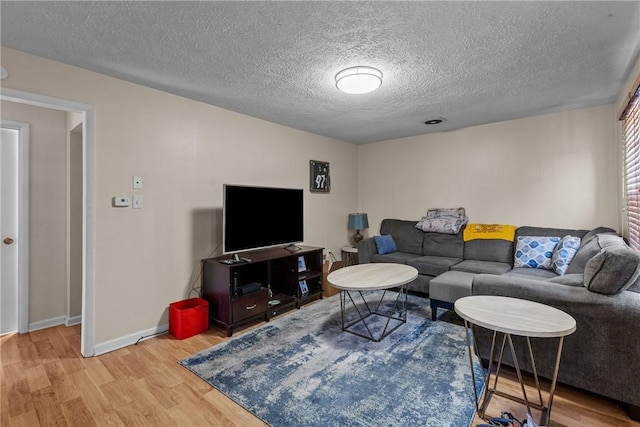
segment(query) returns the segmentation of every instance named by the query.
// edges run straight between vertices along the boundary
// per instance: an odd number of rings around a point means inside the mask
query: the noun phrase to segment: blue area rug
[[[445,312],[436,323],[430,320],[429,299],[409,295],[407,305],[407,322],[378,343],[341,331],[339,294],[304,307],[254,329],[237,335],[223,343],[184,359],[178,362],[273,427],[300,426],[446,426],[465,427],[471,424],[475,411],[471,376],[464,327],[455,313]],[[481,369],[479,363],[475,368],[478,393],[482,387]]]

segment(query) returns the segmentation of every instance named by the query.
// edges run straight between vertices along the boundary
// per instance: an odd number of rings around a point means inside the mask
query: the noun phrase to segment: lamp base
[[[356,233],[353,234],[352,239],[354,243],[354,246],[357,246],[358,242],[364,239],[362,234],[360,234],[360,230],[356,230]]]

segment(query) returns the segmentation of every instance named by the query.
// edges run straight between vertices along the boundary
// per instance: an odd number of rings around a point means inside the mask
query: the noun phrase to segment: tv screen
[[[228,253],[273,246],[303,242],[303,189],[296,189],[232,185],[224,184],[223,221],[223,252]]]

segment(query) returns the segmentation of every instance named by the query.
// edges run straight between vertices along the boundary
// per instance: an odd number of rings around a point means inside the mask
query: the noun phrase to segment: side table
[[[347,245],[341,247],[341,258],[344,262],[346,266],[355,265],[359,263],[358,258],[358,252],[357,247]]]
[[[576,323],[574,318],[563,311],[547,305],[522,299],[498,296],[475,295],[464,297],[454,302],[455,312],[464,319],[470,363],[471,367],[476,407],[480,417],[484,417],[491,396],[495,394],[526,405],[527,411],[530,416],[532,407],[542,411],[541,425],[548,425],[560,363],[564,338],[576,331]],[[473,325],[493,330],[493,335],[488,368],[485,378],[485,386],[480,402],[475,386],[470,331]],[[530,338],[559,338],[552,379],[546,404],[543,402],[542,395],[530,339]],[[512,339],[512,335],[525,337],[538,395],[539,403],[530,402],[527,396]],[[523,398],[497,390],[497,383],[507,341],[522,391]],[[496,366],[494,385],[490,384],[496,346],[496,339],[498,332],[503,334],[500,353]]]

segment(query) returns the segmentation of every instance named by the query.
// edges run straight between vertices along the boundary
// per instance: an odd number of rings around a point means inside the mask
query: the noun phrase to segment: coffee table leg
[[[406,289],[403,285],[400,289],[391,309],[391,315],[380,313],[378,310],[382,303],[386,294],[386,289],[376,307],[376,311],[372,311],[362,292],[358,291],[368,312],[365,316],[358,307],[349,291],[343,290],[340,297],[341,305],[341,310],[342,330],[371,340],[375,342],[380,341],[400,326],[406,322],[406,306],[407,296]],[[377,315],[387,317],[385,325],[379,337],[374,337],[372,332],[367,324],[365,319],[372,315]],[[355,320],[348,324],[345,324],[345,316],[347,301],[347,295],[359,317]],[[360,322],[364,325],[369,335],[366,335],[350,330],[351,327]],[[389,324],[392,319],[400,321],[397,325],[389,330]],[[401,312],[399,317],[392,316],[400,303]]]

